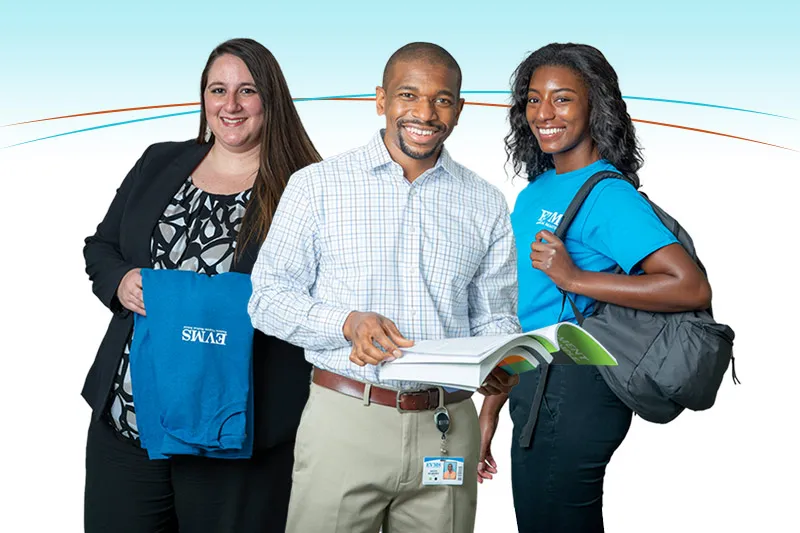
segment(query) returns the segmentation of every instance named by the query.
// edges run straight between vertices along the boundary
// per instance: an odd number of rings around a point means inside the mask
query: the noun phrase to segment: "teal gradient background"
[[[455,55],[465,73],[464,87],[477,90],[505,90],[511,72],[527,52],[553,41],[585,42],[601,48],[620,75],[624,94],[707,102],[800,117],[800,34],[796,31],[800,13],[797,2],[679,1],[645,5],[640,2],[552,2],[508,4],[490,7],[486,2],[417,3],[327,2],[255,2],[228,4],[212,2],[144,2],[4,2],[0,18],[0,56],[6,81],[18,88],[2,107],[2,123],[88,110],[189,101],[197,99],[197,87],[185,85],[202,67],[207,49],[233,36],[250,36],[266,44],[280,60],[295,97],[372,92],[387,55],[406,42],[425,39],[443,45]]]

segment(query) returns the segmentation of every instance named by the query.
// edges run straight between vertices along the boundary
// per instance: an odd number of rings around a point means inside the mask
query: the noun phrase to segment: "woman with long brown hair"
[[[86,239],[84,254],[94,293],[114,313],[82,393],[94,411],[87,440],[85,507],[86,532],[249,532],[284,531],[290,489],[295,432],[307,397],[310,370],[300,349],[256,331],[253,341],[254,447],[251,459],[231,460],[186,455],[151,461],[139,438],[129,364],[134,312],[146,316],[140,269],[183,269],[211,276],[230,271],[249,274],[290,174],[320,159],[301,122],[278,63],[266,48],[251,39],[232,39],[213,49],[201,77],[201,119],[197,140],[151,145],[125,178],[96,233]]]

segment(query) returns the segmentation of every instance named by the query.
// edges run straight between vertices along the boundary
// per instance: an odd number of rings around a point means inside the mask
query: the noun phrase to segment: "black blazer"
[[[128,174],[118,189],[109,209],[94,235],[86,238],[84,250],[87,272],[92,282],[92,291],[114,313],[85,382],[82,394],[93,410],[93,417],[99,418],[106,406],[125,343],[133,325],[132,313],[122,307],[116,296],[116,290],[123,276],[133,267],[152,268],[151,237],[158,220],[175,193],[210,150],[212,144],[199,144],[193,141],[160,143],[149,147]],[[254,339],[253,382],[255,406],[255,427],[254,444],[257,449],[264,449],[294,439],[302,410],[308,397],[311,366],[305,361],[302,349],[256,331]],[[260,245],[251,242],[242,251],[231,269],[236,272],[251,273]]]

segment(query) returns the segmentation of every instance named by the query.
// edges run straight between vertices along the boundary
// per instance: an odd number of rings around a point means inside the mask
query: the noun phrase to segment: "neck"
[[[583,168],[601,159],[598,151],[594,143],[580,144],[568,151],[552,155],[555,168],[557,174],[562,174]]]
[[[389,152],[392,159],[400,165],[403,170],[404,176],[409,182],[413,182],[417,178],[426,171],[434,167],[441,153],[441,147],[434,154],[427,158],[423,159],[416,159],[408,156],[397,146],[393,143],[386,140],[384,133],[384,144]]]
[[[209,154],[216,168],[223,169],[232,174],[236,174],[250,172],[257,170],[260,164],[260,144],[257,144],[252,147],[244,149],[240,151],[233,151],[216,141],[211,149]]]

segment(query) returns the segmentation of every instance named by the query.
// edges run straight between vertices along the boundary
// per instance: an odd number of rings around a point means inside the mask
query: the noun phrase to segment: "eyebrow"
[[[418,87],[414,86],[406,85],[396,87],[396,91],[404,91],[417,92],[419,91]],[[441,96],[443,95],[448,96],[451,98],[455,98],[455,94],[446,89],[444,89],[437,92],[435,96]]]
[[[563,92],[569,92],[573,93],[577,95],[577,91],[574,90],[570,88],[558,88],[553,91],[554,93]],[[533,88],[528,87],[528,93],[533,93],[531,92],[539,93],[539,91]]]
[[[226,85],[224,82],[220,81],[210,81],[207,83],[207,87],[209,87],[215,85],[220,85],[224,86]],[[238,85],[238,87],[250,86],[255,87],[255,83],[247,82],[243,82]]]

